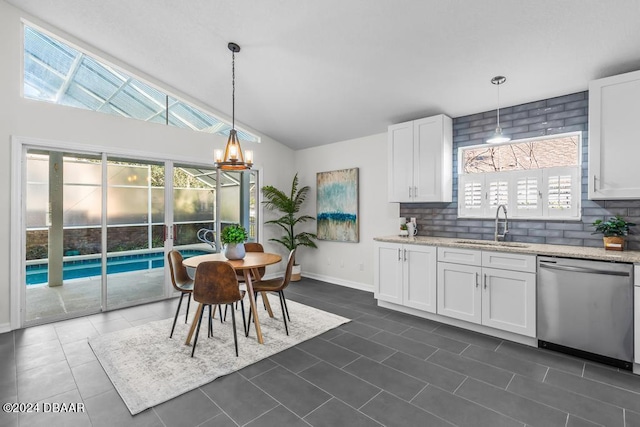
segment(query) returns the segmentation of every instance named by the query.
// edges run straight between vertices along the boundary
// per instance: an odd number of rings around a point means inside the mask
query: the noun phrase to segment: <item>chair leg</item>
[[[196,332],[193,345],[191,357],[193,357],[197,343],[198,338],[201,324],[202,322],[202,316],[204,311],[204,307],[203,309],[200,313],[200,317],[199,318]]]
[[[188,321],[188,317],[190,305],[191,297],[192,293],[190,292],[188,293],[187,294],[188,298],[187,303],[187,309],[185,315],[185,325]],[[185,293],[181,294],[184,295],[184,294]]]
[[[227,305],[229,304],[225,305],[224,317],[224,321],[226,321],[227,312],[228,312],[229,305]]]
[[[245,337],[247,337],[249,336],[250,328],[251,325],[252,309],[250,305],[248,319],[245,330]]]
[[[170,338],[172,338],[176,324],[179,312],[181,306],[182,300],[184,296],[184,292],[183,294],[182,292],[179,302],[174,319],[174,320],[170,335]]]
[[[213,326],[212,317],[212,312],[215,313],[215,308],[212,308],[212,305],[209,305],[209,310],[208,329],[208,338],[212,337],[213,333],[212,324]]]
[[[243,320],[243,328],[245,332],[245,336],[248,336],[247,328],[248,330],[248,328],[245,317],[245,312],[243,300],[238,301],[240,302]]]
[[[237,332],[236,328],[235,309],[234,311],[233,307],[231,311],[232,315],[233,330],[234,336],[234,340],[236,357],[238,357],[238,351]]]
[[[220,322],[222,323],[224,322],[222,312],[221,305],[218,305],[218,310],[220,317]]]
[[[288,305],[287,307],[286,299],[284,293],[284,291],[280,291],[282,295],[282,300],[284,303],[284,307],[288,321],[291,322],[288,310]]]
[[[278,291],[278,293],[280,300],[282,314],[285,327],[286,335],[289,335],[287,321],[287,317],[285,313],[285,308],[284,304],[283,295],[282,291]]]

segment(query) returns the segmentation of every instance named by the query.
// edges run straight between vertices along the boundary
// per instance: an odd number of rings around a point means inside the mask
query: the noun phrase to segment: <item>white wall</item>
[[[20,20],[24,15],[21,11],[0,0],[0,56],[2,60],[0,67],[0,332],[7,329],[10,320],[10,254],[22,249],[10,247],[11,136],[17,136],[61,141],[92,146],[107,147],[113,150],[130,150],[155,153],[160,157],[175,157],[182,161],[205,162],[212,166],[213,148],[224,148],[225,139],[222,137],[123,118],[67,107],[27,100],[21,97],[22,77],[22,24]],[[262,170],[262,185],[272,185],[286,189],[294,172],[294,155],[291,149],[261,134],[262,144],[252,144],[255,154],[256,168]],[[146,75],[121,64],[114,58],[100,54],[107,60],[161,87],[167,86]],[[263,238],[264,242],[277,231],[265,226]],[[189,102],[202,106],[198,102],[181,95],[177,90],[167,89]],[[65,35],[66,39],[84,48],[88,48],[79,41]],[[267,244],[267,249],[282,252],[276,245]],[[46,28],[58,34],[65,34],[52,28]]]
[[[305,212],[312,216],[316,216],[316,173],[358,167],[359,171],[359,243],[317,241],[318,249],[301,248],[295,259],[302,265],[303,276],[315,278],[329,282],[372,291],[373,287],[373,237],[394,234],[398,228],[399,204],[387,202],[387,134],[383,133],[308,149],[295,151],[295,165],[299,175],[301,185],[309,185],[312,189],[307,202]],[[308,231],[315,231],[315,224],[307,227]]]

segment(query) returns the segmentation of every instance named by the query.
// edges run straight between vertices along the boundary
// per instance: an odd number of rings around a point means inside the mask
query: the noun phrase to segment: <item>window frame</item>
[[[486,148],[488,144],[482,144],[458,147],[457,167],[458,189],[458,217],[466,219],[489,219],[494,218],[498,203],[493,203],[489,196],[490,189],[489,184],[499,179],[501,183],[507,182],[506,189],[507,199],[506,205],[510,218],[528,220],[562,220],[577,221],[581,220],[582,172],[583,165],[582,152],[582,131],[565,133],[515,140],[499,144],[492,144],[492,146],[507,145],[570,137],[578,137],[576,152],[578,163],[573,166],[560,166],[532,169],[524,169],[505,171],[474,173],[464,173],[464,150]],[[570,192],[571,202],[570,208],[566,210],[554,210],[550,208],[549,197],[550,178],[569,175],[572,183]],[[536,185],[538,193],[538,205],[530,211],[525,209],[518,209],[517,189],[519,180],[530,176],[537,181]],[[476,207],[469,207],[464,203],[467,197],[473,198],[476,202]],[[477,203],[478,197],[480,201],[479,207]],[[474,192],[467,194],[467,190]]]

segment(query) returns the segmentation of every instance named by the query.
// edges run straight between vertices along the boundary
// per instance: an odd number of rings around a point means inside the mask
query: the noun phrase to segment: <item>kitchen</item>
[[[400,199],[400,223],[408,222],[410,231],[399,237],[376,237],[376,294],[380,305],[534,346],[557,349],[640,373],[640,354],[632,355],[640,344],[640,334],[634,338],[633,265],[640,261],[637,238],[630,237],[625,252],[604,249],[601,234],[596,233],[593,223],[614,215],[624,217],[634,226],[640,193],[634,173],[632,157],[623,147],[633,130],[628,111],[640,112],[640,71],[590,82],[590,91],[497,110],[502,117],[503,132],[516,140],[534,141],[545,136],[577,131],[583,142],[576,146],[582,162],[576,162],[582,174],[580,204],[571,217],[539,217],[530,221],[532,209],[552,202],[542,180],[534,181],[533,201],[508,198],[489,189],[477,191],[487,214],[469,211],[478,199],[459,180],[468,177],[463,148],[483,143],[481,130],[490,130],[490,112],[448,120],[445,115],[429,125],[429,119],[411,122],[412,133],[402,135],[403,123],[389,128],[390,200]],[[452,167],[432,164],[426,169],[436,170],[434,183],[418,176],[421,149],[446,163],[452,153],[461,152],[454,159]],[[413,148],[414,175],[400,167],[407,144]],[[490,279],[500,273],[508,277],[501,292],[498,276],[493,290]],[[523,209],[525,219],[507,219],[507,213]],[[519,180],[510,191],[519,197],[526,192]],[[566,200],[577,199],[567,184]],[[635,330],[639,329],[640,310],[635,311]],[[619,288],[609,280],[621,275]],[[452,188],[457,189],[459,200],[452,199]],[[419,126],[434,126],[435,131],[425,131]],[[567,271],[562,275],[554,275],[551,269]],[[515,160],[515,169],[524,168]],[[405,150],[394,151],[404,143]],[[489,219],[495,212],[495,222]]]

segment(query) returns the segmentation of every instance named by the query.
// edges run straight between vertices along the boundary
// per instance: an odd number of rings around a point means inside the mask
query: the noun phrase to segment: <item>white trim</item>
[[[0,325],[0,334],[3,333],[9,332],[14,329],[17,329],[11,327],[10,323],[3,323],[1,324]]]
[[[10,315],[10,329],[19,329],[23,324],[24,318],[22,310],[22,302],[25,297],[25,291],[24,286],[21,286],[21,280],[23,263],[25,258],[24,253],[23,219],[25,216],[25,207],[23,203],[22,196],[23,184],[26,180],[25,172],[22,166],[23,150],[23,146],[18,137],[11,136],[11,202],[10,217],[11,221],[10,244],[10,305],[9,309]]]
[[[325,275],[312,273],[303,271],[301,276],[317,280],[354,289],[370,292],[374,292],[374,286],[370,284],[361,283],[347,280],[335,277]]]

